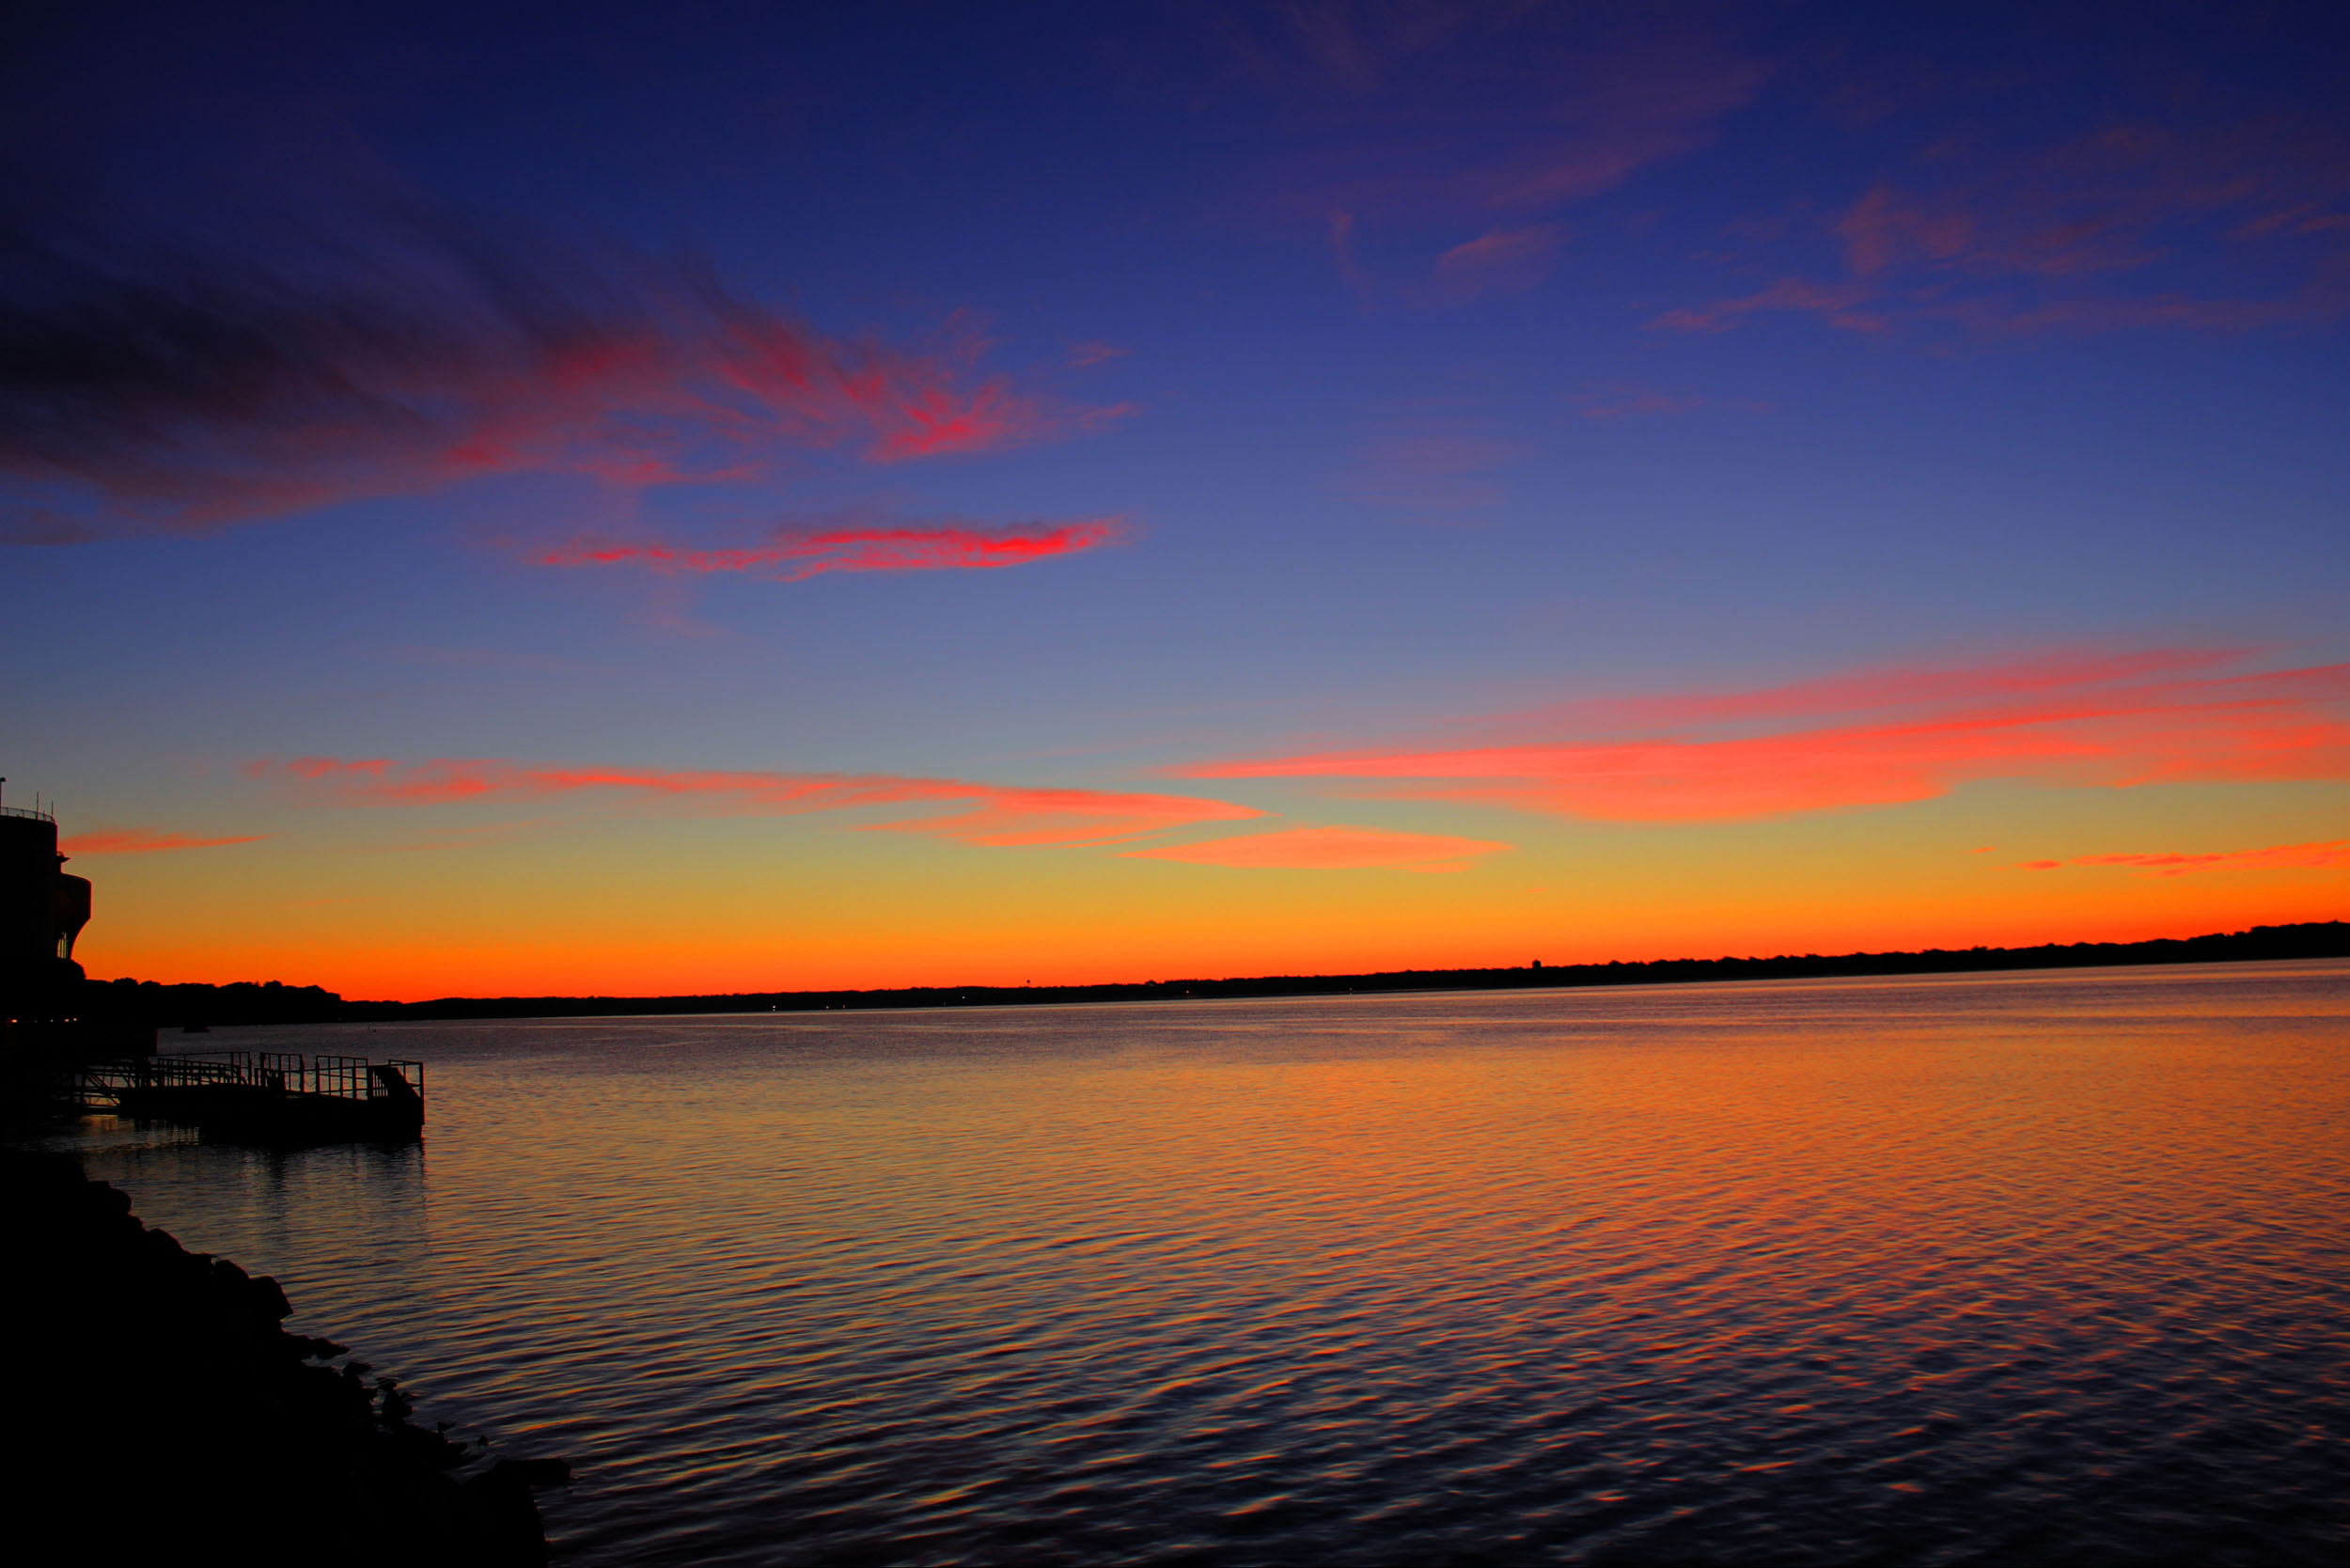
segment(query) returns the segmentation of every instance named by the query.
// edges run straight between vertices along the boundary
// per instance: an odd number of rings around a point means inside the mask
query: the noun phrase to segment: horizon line
[[[251,992],[292,1000],[314,996],[384,1020],[445,1008],[525,1008],[573,1004],[561,1014],[511,1011],[502,1016],[592,1016],[585,1003],[627,1008],[638,1015],[757,1010],[684,1004],[760,1003],[770,1011],[824,1011],[829,1007],[885,1006],[884,998],[905,998],[925,1006],[1013,1005],[1096,1000],[1208,999],[1195,993],[1228,997],[1351,994],[1368,985],[1383,992],[1494,989],[1569,989],[1599,984],[1691,983],[1735,979],[1837,978],[2149,964],[2174,958],[2182,962],[2248,962],[2262,959],[2350,957],[2350,924],[2339,918],[2123,942],[2108,941],[1817,953],[1597,961],[1586,963],[1376,970],[1320,975],[1259,975],[1046,984],[936,984],[886,987],[682,993],[650,996],[555,995],[488,996],[446,996],[408,1001],[347,997],[320,986],[289,986],[280,981],[158,982],[121,978],[86,983],[109,987]],[[2289,952],[2209,951],[2217,946],[2295,949]],[[366,1021],[357,1017],[340,1020],[290,1018],[257,1022]]]

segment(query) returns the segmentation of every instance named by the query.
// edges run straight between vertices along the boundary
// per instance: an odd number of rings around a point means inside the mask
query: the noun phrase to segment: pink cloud
[[[1506,491],[1491,477],[1525,456],[1525,444],[1503,435],[1474,401],[1454,399],[1431,399],[1391,403],[1374,431],[1359,447],[1355,464],[1335,485],[1341,495],[1378,507],[1410,513],[1460,515],[1487,510],[1506,500]]]
[[[93,494],[122,523],[188,528],[275,515],[362,497],[420,493],[492,473],[563,472],[629,487],[760,477],[795,455],[826,450],[880,464],[989,451],[1093,428],[1129,409],[1080,409],[978,368],[989,345],[970,320],[951,318],[934,341],[915,347],[836,335],[728,292],[705,273],[577,252],[556,260],[437,220],[304,253],[155,263],[28,257],[24,293],[39,306],[0,300],[0,328],[25,365],[5,395],[40,416],[1,421],[0,471]],[[58,529],[36,517],[14,533],[47,538]]]
[[[2149,649],[2124,653],[2076,649],[2052,650],[2006,663],[1949,668],[1901,666],[1841,674],[1748,690],[1674,692],[1585,699],[1473,721],[1478,728],[1516,730],[1563,728],[1572,732],[1683,729],[1691,725],[1744,723],[1822,716],[1913,712],[1989,699],[2012,699],[2166,679],[2213,675],[2248,661],[2256,651],[2248,648],[2186,648]]]
[[[1328,214],[1328,238],[1335,265],[1342,282],[1358,306],[1368,308],[1375,303],[1377,290],[1355,253],[1355,221],[1353,214],[1341,208],[1334,207]]]
[[[2350,692],[2350,665],[2200,678],[2178,673],[2193,658],[2175,654],[2098,661],[2060,657],[2042,672],[2016,664],[1972,671],[1867,673],[1730,698],[1711,694],[1619,709],[1618,719],[1686,717],[1699,729],[1637,739],[1535,740],[1484,746],[1332,753],[1196,765],[1175,771],[1195,778],[1267,777],[1421,781],[1371,791],[1386,797],[1471,801],[1605,821],[1730,820],[1930,799],[1967,782],[2000,778],[2091,786],[2350,778],[2350,727],[2337,710]],[[1758,733],[1703,733],[1708,719],[1717,731],[1733,720],[1778,722]],[[1839,701],[1850,705],[1831,722],[1783,727],[1788,717],[1822,718]]]
[[[666,573],[764,572],[782,582],[801,581],[823,572],[1002,568],[1098,548],[1123,539],[1129,531],[1120,518],[997,526],[960,524],[895,527],[857,526],[798,532],[779,531],[772,543],[748,548],[697,549],[681,545],[578,541],[533,557],[536,564],[553,566],[633,565]]]
[[[1495,295],[1520,292],[1538,286],[1549,276],[1565,231],[1557,225],[1546,224],[1518,228],[1496,228],[1443,253],[1434,266],[1434,284],[1436,298],[1444,304],[1458,305]]]
[[[575,659],[497,649],[449,647],[421,644],[401,644],[384,650],[391,658],[410,664],[515,673],[606,673],[614,666]]]
[[[60,839],[59,850],[69,855],[136,855],[257,842],[267,835],[212,838],[138,828],[91,831]]]
[[[1542,220],[1712,143],[1725,119],[1756,99],[1773,68],[1732,36],[1736,24],[1672,8],[1316,3],[1233,8],[1215,23],[1218,88],[1252,89],[1298,133],[1262,176],[1262,203],[1290,221],[1325,228],[1340,281],[1364,306],[1386,293],[1373,274],[1378,230],[1406,225],[1488,231],[1448,255],[1431,283],[1424,274],[1392,292],[1407,301],[1455,305],[1539,283],[1558,241]]]
[[[1710,143],[1721,119],[1753,101],[1770,72],[1767,64],[1739,54],[1720,31],[1685,16],[1652,22],[1569,8],[1523,8],[1502,13],[1467,8],[1406,6],[1390,8],[1296,7],[1231,37],[1246,43],[1246,71],[1290,108],[1314,117],[1313,147],[1288,159],[1277,177],[1288,205],[1319,219],[1336,210],[1364,220],[1421,220],[1542,212],[1617,188],[1643,168],[1685,155]]]
[[[1675,416],[1705,406],[1707,399],[1694,393],[1675,393],[1634,383],[1613,383],[1604,389],[1569,394],[1567,400],[1577,416],[1601,423],[1632,416]]]
[[[1329,870],[1384,868],[1428,871],[1464,870],[1474,857],[1509,848],[1508,844],[1463,838],[1344,826],[1293,829],[1176,846],[1122,852],[1127,857],[1143,857],[1230,868]]]
[[[1882,180],[1864,194],[1834,227],[1855,274],[1868,277],[1908,266],[1997,276],[2077,277],[2141,270],[2161,261],[2174,243],[2199,226],[2214,226],[2236,240],[2322,234],[2327,226],[2311,220],[2343,213],[2350,192],[2345,146],[2338,134],[2271,119],[2228,126],[2176,127],[2125,122],[2025,155],[1984,163],[1947,157],[1923,160],[1905,185]]]
[[[2131,868],[2145,875],[2171,877],[2205,871],[2276,869],[2320,869],[2350,865],[2350,840],[2336,840],[2230,852],[2195,854],[2124,854],[2079,856],[2069,861],[2043,860],[2024,863],[2020,869],[2045,870],[2070,866]]]
[[[248,764],[250,776],[295,781],[337,805],[415,808],[469,802],[535,800],[593,792],[641,803],[701,803],[736,815],[789,815],[870,808],[967,806],[967,809],[872,825],[877,830],[936,834],[978,844],[1010,847],[1106,844],[1181,825],[1257,818],[1264,812],[1222,801],[1155,793],[1015,786],[893,776],[675,770],[536,765],[494,759],[438,759],[405,766],[382,759],[307,758]]]
[[[1660,315],[1655,325],[1688,332],[1722,332],[1730,329],[1750,315],[1768,312],[1801,312],[1814,314],[1843,329],[1858,332],[1882,332],[1888,321],[1878,310],[1862,308],[1877,299],[1877,290],[1859,284],[1825,285],[1786,277],[1753,294],[1719,300],[1703,306],[1679,308]]]
[[[1124,356],[1132,351],[1097,339],[1072,344],[1065,362],[1070,368],[1085,368]]]
[[[2350,312],[2350,146],[2338,133],[2271,118],[2232,126],[2120,125],[2025,155],[1968,161],[1946,148],[1920,162],[1907,180],[1881,180],[1863,193],[1831,227],[1847,274],[1829,283],[1787,277],[1760,291],[1665,313],[1655,324],[1685,331],[1723,331],[1760,312],[1808,312],[1845,330],[1877,332],[1895,324],[1954,326],[1982,336],[2022,337],[2168,327],[2223,332],[2338,321]]]

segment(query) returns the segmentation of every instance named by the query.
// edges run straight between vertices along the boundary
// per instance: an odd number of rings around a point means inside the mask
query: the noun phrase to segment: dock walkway
[[[375,1063],[367,1058],[243,1051],[221,1051],[89,1062],[77,1071],[75,1092],[79,1105],[129,1116],[186,1122],[210,1130],[275,1141],[406,1140],[420,1137],[425,1116],[424,1063],[399,1058]]]

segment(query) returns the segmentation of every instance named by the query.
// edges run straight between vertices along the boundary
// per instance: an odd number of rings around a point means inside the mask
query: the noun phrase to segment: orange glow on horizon
[[[1286,830],[1177,846],[1120,852],[1128,858],[1152,858],[1230,868],[1287,869],[1345,869],[1399,868],[1431,871],[1464,870],[1471,858],[1511,847],[1504,843],[1453,837],[1341,826],[1326,826]]]
[[[2122,875],[2062,885],[1975,859],[1974,871],[1895,886],[1866,865],[1791,886],[1762,874],[1731,887],[1669,876],[1561,893],[1498,880],[1499,861],[1437,878],[1402,869],[1241,870],[1160,859],[1106,863],[1158,868],[1153,885],[1107,902],[1101,882],[1051,875],[941,888],[928,906],[906,907],[900,885],[804,888],[783,903],[675,893],[626,912],[572,886],[525,889],[451,916],[437,880],[420,879],[415,891],[244,912],[195,929],[165,915],[132,920],[101,885],[101,922],[85,956],[92,974],[166,980],[285,979],[362,996],[414,1000],[446,995],[672,995],[965,985],[1079,984],[1173,979],[1513,966],[1538,957],[1550,964],[2141,940],[2350,916],[2350,873],[2343,869],[2251,869],[2228,877],[2150,878]],[[1235,903],[1230,878],[1246,876],[1262,896]]]
[[[1616,698],[1449,724],[1473,729],[1615,729],[1594,739],[1337,753],[1164,770],[1230,780],[1237,800],[1120,788],[994,783],[951,777],[540,763],[495,758],[302,758],[246,766],[285,809],[258,836],[232,809],[173,832],[122,830],[83,950],[93,971],[163,980],[280,979],[360,996],[650,995],[1117,981],[1665,959],[2143,939],[2342,917],[2350,908],[2350,854],[2335,836],[2350,751],[2334,707],[2350,678],[2343,666],[2229,675],[2240,651],[2057,656],[1957,670],[1866,670],[1761,691]],[[127,853],[234,839],[243,846],[211,855]],[[1326,821],[1333,792],[1355,797],[1342,825]]]

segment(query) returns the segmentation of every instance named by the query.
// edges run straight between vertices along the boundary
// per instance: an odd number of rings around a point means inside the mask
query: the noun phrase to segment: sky
[[[0,47],[0,754],[8,805],[51,804],[97,908],[76,955],[99,978],[280,980],[376,997],[1010,984],[2140,938],[2350,915],[2350,16],[2326,6],[1202,4],[1148,6],[23,7]]]

